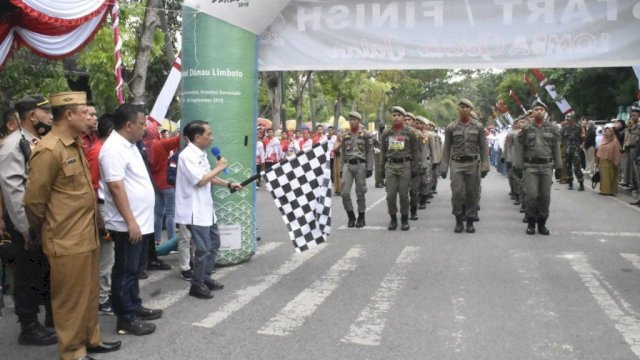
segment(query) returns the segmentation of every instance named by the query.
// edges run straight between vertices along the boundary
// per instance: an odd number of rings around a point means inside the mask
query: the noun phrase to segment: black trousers
[[[50,279],[50,272],[49,263],[46,257],[40,248],[35,250],[29,251],[25,251],[25,241],[21,233],[16,230],[7,215],[5,218],[5,223],[14,245],[16,246],[17,256],[11,264],[14,266],[15,287],[14,292],[15,312],[21,322],[36,320],[40,305],[45,306],[47,313],[51,314]]]

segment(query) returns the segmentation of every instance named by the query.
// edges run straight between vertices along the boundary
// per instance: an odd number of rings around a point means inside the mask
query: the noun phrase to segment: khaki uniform
[[[412,173],[412,177],[410,181],[410,209],[412,216],[412,220],[417,218],[416,212],[419,201],[419,195],[420,185],[422,181],[423,155],[422,153],[423,151],[422,141],[423,135],[419,130],[410,127],[418,141],[419,155],[417,159],[418,163],[417,170]]]
[[[98,303],[98,236],[96,220],[97,206],[86,159],[82,150],[80,142],[63,135],[56,126],[37,145],[30,161],[31,170],[28,177],[24,203],[26,214],[31,228],[41,236],[43,250],[49,260],[51,268],[51,287],[52,305],[61,359],[76,359],[86,355],[86,346],[98,346],[101,341],[97,315]]]
[[[475,120],[471,120],[465,124],[457,120],[448,125],[445,131],[445,140],[443,148],[442,160],[440,164],[440,172],[446,172],[451,166],[452,213],[457,216],[464,216],[468,219],[473,219],[477,217],[478,197],[478,191],[481,171],[489,172],[489,165],[487,155],[487,145],[483,127],[481,123]]]
[[[527,125],[521,129],[516,138],[516,144],[513,167],[519,169],[523,169],[525,204],[525,215],[530,222],[539,221],[546,221],[549,215],[550,195],[553,170],[561,171],[562,167],[559,130],[553,123],[545,122],[539,128],[534,124]]]
[[[398,211],[397,206],[397,198],[400,197],[400,214],[407,217],[409,213],[409,189],[412,172],[415,174],[419,171],[419,165],[420,153],[418,140],[413,130],[406,126],[399,130],[389,129],[383,134],[381,152],[385,171],[388,213],[392,216],[396,215]]]
[[[425,130],[424,136],[420,141],[422,149],[421,154],[421,180],[419,190],[419,195],[426,196],[431,193],[432,179],[432,167],[434,158],[437,148],[433,133]]]
[[[351,198],[351,188],[355,180],[357,204],[359,213],[364,213],[366,209],[365,195],[367,191],[366,182],[366,175],[367,171],[373,171],[373,153],[371,137],[366,131],[362,130],[355,133],[349,132],[343,136],[340,148],[343,163],[342,170],[342,187],[341,192],[342,200],[345,211],[353,211],[353,206]]]
[[[380,139],[382,134],[377,131],[371,135],[374,155],[374,169],[375,183],[377,187],[381,187],[384,183],[383,174],[383,166],[381,154],[381,144]]]
[[[441,137],[434,131],[430,131],[429,134],[433,141],[435,150],[432,156],[432,162],[433,164],[431,172],[431,181],[432,179],[431,188],[431,192],[435,194],[438,181],[438,168],[442,158],[442,151],[443,145]]]

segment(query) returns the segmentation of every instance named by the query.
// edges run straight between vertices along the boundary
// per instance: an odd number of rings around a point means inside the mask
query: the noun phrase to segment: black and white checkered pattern
[[[266,188],[270,191],[288,229],[290,237],[297,252],[304,251],[326,241],[331,229],[331,190],[332,186],[329,165],[329,156],[328,143],[324,141],[301,153],[274,166],[262,174],[266,183]]]

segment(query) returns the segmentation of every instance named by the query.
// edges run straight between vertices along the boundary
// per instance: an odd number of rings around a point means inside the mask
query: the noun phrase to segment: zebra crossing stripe
[[[161,296],[152,297],[148,300],[145,300],[145,306],[154,309],[166,309],[170,306],[176,303],[188,295],[189,290],[188,287],[185,289],[181,289],[173,290]],[[284,243],[278,242],[269,242],[257,249],[255,256],[260,256],[273,250],[282,245]],[[230,267],[225,267],[217,269],[215,278],[218,280],[239,269],[242,265],[237,265]]]
[[[631,263],[635,268],[640,269],[640,256],[636,254],[625,253],[621,253],[620,255]]]
[[[266,335],[286,336],[304,323],[305,319],[312,315],[316,310],[332,293],[338,286],[341,280],[349,273],[355,270],[357,266],[354,260],[363,256],[364,252],[361,246],[356,246],[348,251],[342,258],[329,269],[321,279],[315,282],[308,288],[303,291],[294,299],[286,305],[283,309],[257,332]]]
[[[219,310],[211,314],[201,321],[191,324],[193,325],[208,328],[212,328],[245,306],[272,286],[279,282],[283,277],[294,271],[305,262],[323,250],[327,245],[313,248],[303,252],[294,254],[287,262],[271,274],[259,278],[259,282],[254,285],[246,287],[234,293],[235,298],[231,301],[227,303]]]
[[[585,255],[581,253],[575,254],[567,254],[560,256],[567,259],[572,267],[579,275],[585,285],[591,293],[600,307],[613,323],[616,329],[620,332],[631,349],[637,357],[640,357],[640,321],[634,312],[630,315],[625,312],[626,309],[621,309],[618,303],[625,307],[627,306],[626,302],[614,291],[615,298],[610,295],[611,289],[608,284],[606,289],[602,284],[607,284],[602,277],[600,273],[591,267],[587,260]]]
[[[418,258],[420,247],[405,247],[397,259],[395,264],[391,271],[385,277],[370,301],[351,326],[348,333],[341,341],[348,343],[352,343],[375,346],[380,344],[386,321],[385,315],[391,307],[399,291],[404,285],[406,281],[405,274],[410,264]]]

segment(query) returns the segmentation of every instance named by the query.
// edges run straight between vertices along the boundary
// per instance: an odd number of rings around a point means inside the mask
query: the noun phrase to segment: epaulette
[[[50,150],[52,150],[55,148],[56,144],[59,140],[60,139],[56,136],[50,133],[50,134],[45,135],[38,143],[35,150],[37,151],[39,147]]]

